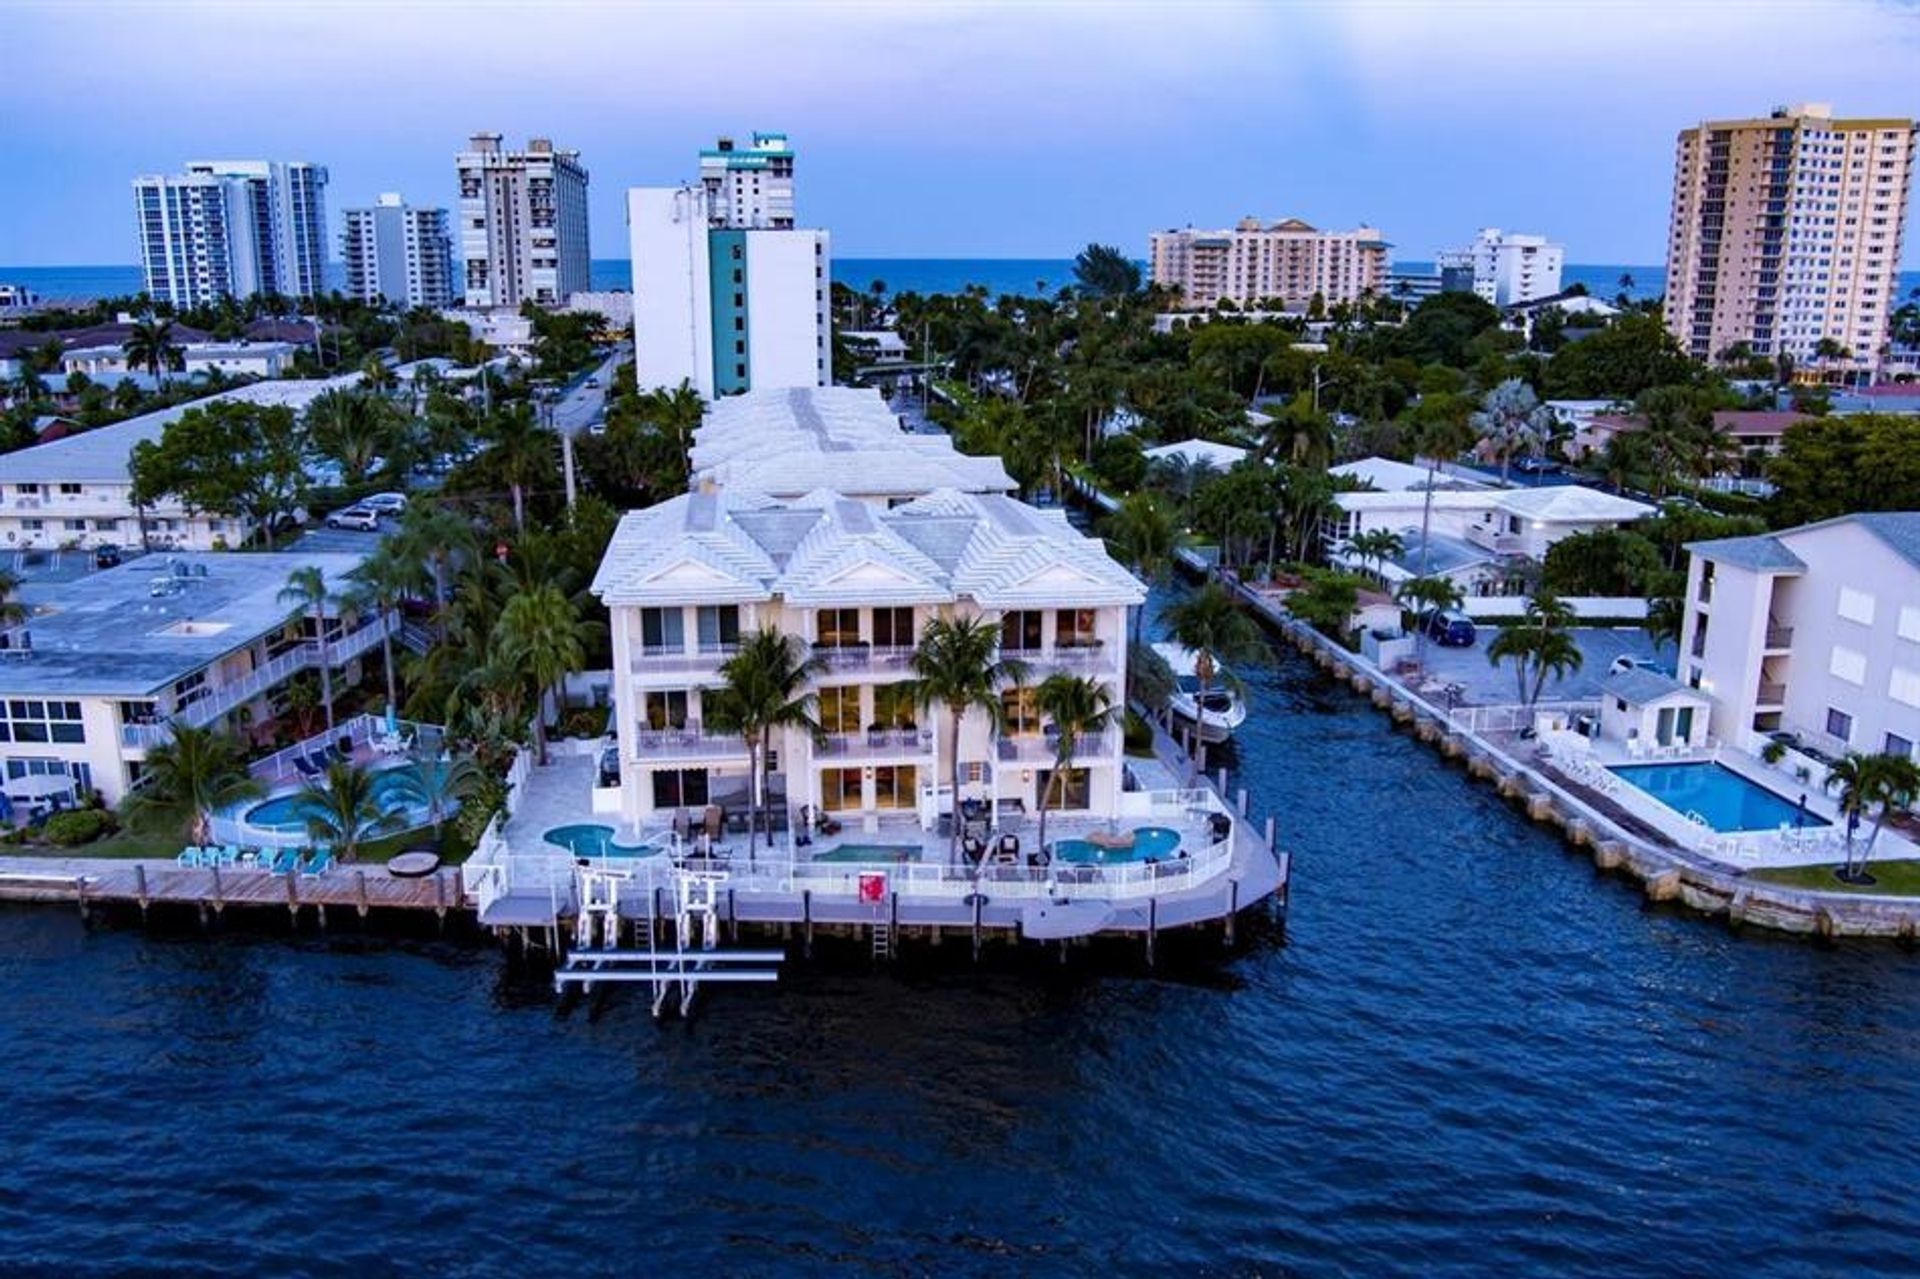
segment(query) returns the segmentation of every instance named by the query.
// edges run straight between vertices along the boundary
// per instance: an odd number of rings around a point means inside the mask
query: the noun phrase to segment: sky
[[[129,179],[203,158],[306,159],[329,166],[329,215],[394,190],[421,204],[454,204],[453,156],[472,132],[551,137],[589,167],[593,256],[625,257],[624,188],[687,180],[715,136],[778,129],[794,139],[799,221],[831,230],[836,257],[1064,257],[1097,240],[1144,257],[1150,230],[1295,215],[1321,227],[1379,226],[1400,259],[1425,260],[1490,225],[1561,240],[1570,262],[1648,264],[1662,260],[1675,131],[1702,119],[1762,115],[1779,103],[1825,100],[1844,115],[1920,115],[1920,2],[1813,0],[1260,3],[1091,0],[1075,3],[474,3],[260,0],[220,3],[0,0],[5,165],[0,165],[0,265],[64,265],[136,261]],[[1920,266],[1920,235],[1912,235],[1904,265]]]

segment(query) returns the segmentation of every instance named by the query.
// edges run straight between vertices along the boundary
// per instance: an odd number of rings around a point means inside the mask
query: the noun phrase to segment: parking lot
[[[1656,645],[1643,629],[1625,628],[1576,628],[1570,631],[1582,653],[1581,668],[1564,679],[1549,678],[1540,696],[1545,701],[1594,701],[1613,661],[1622,654],[1652,660],[1657,668],[1671,674],[1677,656],[1672,644]],[[1487,659],[1486,649],[1498,632],[1498,627],[1477,623],[1475,643],[1467,647],[1444,647],[1429,641],[1426,658],[1430,681],[1461,686],[1459,702],[1484,705],[1510,704],[1518,700],[1512,663],[1495,666]]]
[[[372,554],[382,533],[394,531],[398,522],[390,518],[382,518],[379,532],[350,529],[334,529],[317,522],[279,549],[315,553],[337,553]]]

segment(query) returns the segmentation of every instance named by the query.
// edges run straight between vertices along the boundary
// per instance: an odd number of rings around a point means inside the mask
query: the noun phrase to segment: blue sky
[[[1243,214],[1382,228],[1400,258],[1424,259],[1487,224],[1552,235],[1578,263],[1655,263],[1662,257],[1674,131],[1701,118],[1759,114],[1784,101],[1832,101],[1843,115],[1920,113],[1920,7],[1867,0],[1565,3],[1000,3],[739,4],[207,3],[13,0],[0,8],[5,165],[0,165],[0,264],[27,265],[133,261],[129,177],[206,156],[313,159],[331,167],[331,211],[398,189],[416,203],[453,203],[452,155],[471,131],[547,136],[581,151],[591,174],[594,256],[625,257],[622,190],[686,178],[715,134],[781,128],[796,140],[801,221],[831,228],[838,256],[1060,257],[1095,239],[1144,255],[1148,231],[1173,224],[1222,225]],[[1920,236],[1911,236],[1905,264],[1920,264]]]

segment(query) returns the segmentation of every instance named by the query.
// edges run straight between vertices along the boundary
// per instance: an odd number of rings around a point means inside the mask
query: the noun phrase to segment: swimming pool
[[[1132,845],[1118,848],[1104,848],[1087,840],[1074,838],[1058,840],[1053,845],[1053,854],[1060,861],[1073,864],[1118,864],[1173,856],[1181,843],[1180,833],[1169,828],[1148,826],[1134,829]]]
[[[659,844],[625,845],[613,842],[614,828],[604,824],[571,824],[547,830],[542,838],[549,843],[565,849],[576,857],[595,858],[645,857],[656,855],[663,851]]]
[[[1615,775],[1682,815],[1695,812],[1717,833],[1732,833],[1775,830],[1784,823],[1812,828],[1830,825],[1827,820],[1716,762],[1628,765],[1610,768]]]
[[[247,810],[243,818],[245,824],[262,829],[305,830],[305,823],[302,811],[302,792],[295,790],[273,796]],[[371,779],[371,794],[384,811],[390,811],[406,802],[398,791],[407,768],[395,767],[376,772]],[[423,812],[419,815],[422,822],[426,820]]]

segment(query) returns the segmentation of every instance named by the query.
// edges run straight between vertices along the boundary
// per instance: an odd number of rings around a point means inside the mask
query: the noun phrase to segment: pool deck
[[[929,927],[1009,931],[1024,937],[1084,936],[1102,933],[1141,933],[1224,920],[1285,890],[1288,857],[1270,846],[1253,819],[1164,754],[1157,760],[1128,760],[1137,788],[1126,797],[1127,812],[1113,820],[1048,814],[1046,842],[1144,826],[1164,826],[1178,831],[1185,857],[1098,866],[1034,865],[1029,857],[1039,846],[1039,821],[1031,815],[1009,816],[987,842],[1009,833],[1021,842],[1021,864],[969,868],[954,857],[951,838],[923,829],[915,815],[852,817],[840,833],[799,843],[785,832],[753,843],[740,833],[724,835],[711,849],[687,849],[681,866],[723,876],[721,917],[730,924]],[[531,770],[499,843],[468,864],[481,924],[496,928],[550,928],[579,913],[581,870],[621,880],[618,910],[623,918],[664,917],[673,910],[676,865],[670,856],[597,858],[580,865],[543,837],[552,828],[587,823],[611,826],[619,843],[672,842],[671,832],[654,827],[637,830],[589,809],[595,766],[591,756],[574,756]],[[915,850],[906,862],[869,863],[829,860],[838,849],[865,845],[901,846]],[[1231,817],[1231,834],[1216,842],[1210,824],[1216,813]]]

